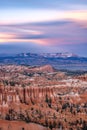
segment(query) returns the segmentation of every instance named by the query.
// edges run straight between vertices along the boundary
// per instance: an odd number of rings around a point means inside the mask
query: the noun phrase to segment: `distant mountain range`
[[[63,52],[64,53],[60,52],[62,53],[42,53],[38,54],[30,53],[23,53],[16,55],[22,57],[36,56],[40,56],[48,58],[64,58],[75,57],[79,57],[79,56],[73,53]]]
[[[42,53],[38,54],[34,53],[22,53],[14,55],[4,55],[4,54],[0,56],[0,64],[10,64],[23,65],[38,66],[47,65],[47,64],[51,65],[55,68],[61,70],[67,70],[65,69],[70,70],[87,70],[87,58],[78,56],[78,55],[71,53],[66,52],[64,53],[60,52],[62,53]]]

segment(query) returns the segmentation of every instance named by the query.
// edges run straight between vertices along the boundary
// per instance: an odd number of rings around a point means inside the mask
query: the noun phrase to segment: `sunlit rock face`
[[[15,89],[11,87],[7,87],[7,88],[2,85],[1,84],[0,91],[0,105],[5,106],[3,107],[7,107],[10,103],[20,103],[31,104],[33,103],[34,105],[34,101],[36,103],[42,102],[41,101],[46,99],[46,95],[48,98],[53,98],[54,96],[54,90],[53,92],[54,88],[52,87],[53,88],[49,87],[26,87],[24,88],[20,87],[16,87]]]

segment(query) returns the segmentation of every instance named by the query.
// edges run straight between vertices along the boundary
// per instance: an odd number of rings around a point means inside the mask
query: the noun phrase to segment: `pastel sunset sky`
[[[70,52],[75,53],[82,56],[87,56],[87,0],[42,0],[1,0],[0,3],[0,53],[13,53],[30,52],[34,53],[49,52],[55,53],[56,52]]]

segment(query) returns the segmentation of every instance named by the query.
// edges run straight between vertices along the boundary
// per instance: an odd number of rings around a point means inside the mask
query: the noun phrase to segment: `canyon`
[[[81,72],[76,75],[74,71],[72,74],[68,73],[69,72],[58,71],[51,66],[50,65],[40,66],[35,66],[13,65],[2,65],[4,66],[0,66],[0,129],[3,130],[11,130],[9,129],[15,130],[13,129],[22,130],[61,130],[86,130],[87,128],[87,75],[85,71],[85,73],[81,73]]]

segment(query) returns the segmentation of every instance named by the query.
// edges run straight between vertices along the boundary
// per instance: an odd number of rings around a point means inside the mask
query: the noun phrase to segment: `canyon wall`
[[[28,105],[30,104],[39,103],[43,100],[46,100],[46,98],[53,98],[54,96],[54,88],[52,87],[24,87],[26,88],[20,87],[4,87],[2,84],[0,87],[0,105],[6,106],[13,102],[14,103],[24,103]]]

